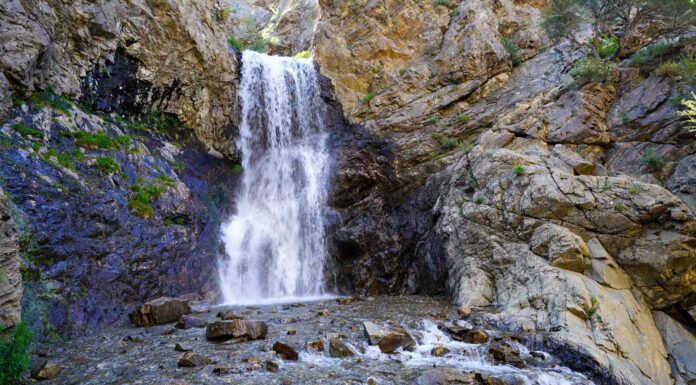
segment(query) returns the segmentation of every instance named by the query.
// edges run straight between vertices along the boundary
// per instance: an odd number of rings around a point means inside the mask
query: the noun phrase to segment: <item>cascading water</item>
[[[327,146],[327,136],[322,118],[322,107],[317,76],[312,60],[270,56],[246,50],[243,55],[242,75],[239,95],[242,111],[239,137],[237,146],[242,158],[243,176],[237,199],[237,212],[221,229],[226,252],[219,265],[221,291],[227,303],[251,303],[286,297],[315,297],[324,294],[323,272],[326,255],[325,233],[322,214],[327,195],[330,157]]]

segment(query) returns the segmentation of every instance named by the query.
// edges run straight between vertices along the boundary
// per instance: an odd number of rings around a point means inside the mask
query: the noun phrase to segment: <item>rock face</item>
[[[183,315],[190,313],[190,308],[187,300],[172,298],[162,297],[146,303],[137,308],[134,312],[130,313],[129,317],[134,324],[138,326],[153,326],[173,322],[181,319]]]
[[[233,135],[234,131],[233,114],[236,97],[236,80],[237,60],[235,54],[229,51],[216,16],[221,11],[215,0],[198,1],[134,2],[122,0],[99,4],[50,0],[29,3],[13,0],[0,4],[0,14],[5,21],[0,26],[0,50],[4,53],[0,59],[0,85],[7,78],[13,95],[24,98],[37,89],[43,90],[52,85],[57,92],[77,97],[87,94],[88,100],[108,112],[118,109],[125,112],[136,106],[139,112],[162,111],[175,114],[194,129],[199,139],[211,148],[234,157]],[[104,82],[112,93],[108,104],[92,92]],[[10,96],[4,92],[0,94],[0,106],[6,106]],[[132,67],[123,72],[126,63]]]
[[[696,380],[696,353],[696,336],[684,326],[663,312],[654,312],[653,315],[655,322],[664,342],[667,351],[669,355],[668,359],[672,368],[672,372],[675,376],[677,385],[693,384]]]
[[[21,305],[20,300],[22,296],[23,290],[22,280],[20,272],[20,258],[18,254],[19,247],[15,229],[12,221],[9,203],[4,192],[0,188],[0,323],[6,327],[10,327],[20,322],[21,316]]]

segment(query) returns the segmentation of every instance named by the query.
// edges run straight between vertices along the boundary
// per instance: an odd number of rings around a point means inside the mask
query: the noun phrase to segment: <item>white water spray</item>
[[[327,198],[330,158],[327,146],[327,137],[323,120],[319,86],[312,60],[270,56],[246,50],[243,55],[242,73],[239,97],[242,108],[240,130],[237,146],[242,158],[243,176],[237,199],[237,213],[221,228],[226,254],[219,263],[220,287],[226,303],[251,303],[286,297],[316,297],[324,294],[323,273],[326,256],[325,232],[322,213]]]

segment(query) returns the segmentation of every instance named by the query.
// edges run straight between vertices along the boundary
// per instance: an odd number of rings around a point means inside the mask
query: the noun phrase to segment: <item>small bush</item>
[[[235,164],[232,169],[233,173],[237,174],[241,174],[243,172],[243,168],[241,164]]]
[[[633,195],[638,193],[639,191],[638,187],[636,186],[632,186],[628,188],[628,192]]]
[[[673,49],[673,47],[667,44],[659,43],[654,43],[644,48],[633,55],[628,61],[628,66],[643,69],[656,67],[662,62],[662,58],[670,53]]]
[[[598,300],[595,296],[591,296],[591,307],[585,311],[586,313],[587,318],[591,320],[596,314],[599,309],[599,302]]]
[[[467,114],[461,114],[457,116],[457,120],[462,123],[466,123],[465,124],[470,122],[472,118]]]
[[[679,114],[685,119],[684,126],[688,128],[691,131],[696,131],[696,94],[692,94],[692,98],[688,100],[683,100],[681,103],[685,110],[679,112]]]
[[[28,349],[32,338],[32,332],[23,322],[14,326],[12,336],[7,340],[0,340],[0,384],[15,384],[19,383],[22,376],[28,369],[30,365],[30,357]]]
[[[588,57],[576,62],[572,71],[571,70],[571,75],[579,86],[589,83],[603,83],[608,82],[611,78],[613,65],[608,61],[592,57]]]
[[[512,171],[513,175],[518,176],[524,174],[525,170],[523,165],[519,164],[518,164],[514,166]]]
[[[482,204],[484,201],[484,197],[482,195],[478,195],[478,193],[474,198],[474,203],[478,205]]]
[[[442,150],[447,151],[453,150],[459,146],[459,141],[455,138],[451,138],[443,136],[439,133],[434,130],[431,134],[431,138],[438,142]]]
[[[626,208],[626,206],[620,203],[616,203],[614,207],[617,212],[621,213],[625,212]]]
[[[222,9],[220,12],[220,20],[222,23],[226,23],[229,18],[230,12],[231,14],[232,8],[230,7],[229,7]]]
[[[37,139],[43,139],[44,135],[43,131],[25,126],[23,122],[18,122],[11,125],[10,128],[11,128],[23,137],[31,137]]]
[[[116,144],[112,138],[108,134],[100,132],[95,133],[91,133],[84,131],[77,131],[73,133],[73,137],[77,146],[86,148],[95,149],[108,149],[115,148]]]
[[[261,38],[256,38],[248,48],[250,50],[257,52],[262,53],[266,51],[267,47],[271,42],[269,40]]]
[[[372,92],[368,92],[368,94],[367,94],[363,97],[362,102],[367,105],[368,104],[374,99],[376,95]]]
[[[229,46],[232,48],[233,48],[238,51],[241,51],[243,47],[241,42],[235,37],[233,36],[229,36],[227,41]]]
[[[522,59],[519,52],[519,47],[516,42],[507,38],[502,38],[501,42],[503,46],[506,50],[510,56],[510,58],[514,66],[517,66],[522,63]]]
[[[159,174],[156,178],[157,181],[163,185],[169,187],[171,187],[175,185],[175,180],[169,176],[164,174]]]
[[[45,91],[39,92],[35,92],[27,99],[28,103],[37,108],[49,107],[59,111],[65,114],[68,114],[72,108],[70,101],[64,96],[56,94],[53,86],[49,86]]]
[[[117,173],[121,171],[121,167],[119,163],[114,159],[108,156],[98,157],[93,166],[98,169],[101,173],[110,174]]]
[[[615,56],[619,49],[619,42],[617,38],[612,36],[613,37],[605,37],[599,42],[598,51],[599,56],[603,59],[607,59]],[[594,39],[589,43],[594,45]]]
[[[150,203],[146,203],[136,200],[131,200],[128,204],[129,208],[133,214],[142,218],[147,219],[151,218],[154,214],[154,209]]]
[[[449,6],[450,3],[449,0],[434,0],[433,3],[434,5],[439,6],[445,6],[445,7]]]
[[[301,51],[294,56],[294,58],[299,59],[311,59],[312,57],[312,53],[309,51]]]
[[[670,61],[671,62],[665,62],[661,64],[657,67],[653,73],[657,76],[664,77],[675,78],[681,75],[681,67],[679,63],[674,62]]]
[[[641,158],[641,162],[649,167],[653,172],[660,172],[665,165],[665,163],[663,160],[658,157],[654,149],[648,147],[644,152]]]

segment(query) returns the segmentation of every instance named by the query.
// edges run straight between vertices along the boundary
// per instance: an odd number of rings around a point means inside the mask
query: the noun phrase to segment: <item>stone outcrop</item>
[[[110,85],[111,105],[94,103],[101,110],[139,113],[168,112],[176,115],[194,129],[199,139],[211,148],[234,157],[233,135],[235,131],[233,121],[236,87],[237,58],[229,49],[216,17],[220,11],[216,1],[116,1],[92,3],[43,0],[36,2],[13,0],[0,4],[0,51],[4,52],[0,60],[0,72],[9,82],[11,94],[22,99],[38,89],[42,90],[52,86],[59,93],[78,98],[96,86]],[[4,92],[0,95],[0,106],[7,103],[9,95]]]
[[[696,361],[692,358],[696,356],[696,336],[684,326],[666,314],[658,311],[653,313],[654,320],[664,342],[666,350],[669,355],[668,360],[672,368],[672,372],[676,380],[675,385],[684,385],[696,382]]]
[[[23,292],[22,278],[20,272],[20,258],[18,253],[19,247],[16,233],[12,219],[8,200],[5,195],[4,191],[0,188],[0,323],[5,327],[10,327],[21,321],[21,306],[20,302]]]

